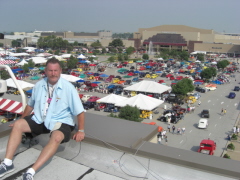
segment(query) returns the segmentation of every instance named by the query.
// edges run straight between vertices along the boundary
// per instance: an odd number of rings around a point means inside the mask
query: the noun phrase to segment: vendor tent
[[[87,57],[82,54],[81,54],[76,58],[81,59],[87,59],[85,58]]]
[[[69,58],[73,55],[71,54],[64,54],[63,53],[62,58],[66,58],[64,59]]]
[[[25,65],[23,64],[28,64],[28,62],[23,59],[22,61],[16,64],[16,65],[21,66]]]
[[[123,107],[127,105],[134,107],[135,106],[141,110],[146,110],[150,111],[154,109],[163,103],[164,101],[151,97],[141,94],[139,94],[135,96],[119,102],[114,105],[116,106]]]
[[[11,60],[0,60],[0,65],[5,65],[16,64],[18,62]]]
[[[22,109],[22,103],[20,103],[20,102],[7,99],[0,98],[0,110],[4,110],[5,111],[14,113],[21,114],[23,110]]]
[[[79,80],[81,80],[81,78],[74,76],[65,74],[61,74],[61,77],[65,79],[70,82],[75,82]]]
[[[17,80],[17,81],[19,85],[22,89],[29,87],[34,87],[34,84],[29,83],[21,80]],[[17,87],[12,79],[13,78],[10,78],[6,80],[8,88],[9,87],[17,88]]]
[[[29,54],[27,53],[14,53],[10,55],[13,56],[17,56],[15,57],[20,56],[29,56]]]
[[[128,87],[124,88],[124,90],[133,91],[145,92],[152,93],[156,93],[160,94],[166,91],[172,90],[171,89],[171,87],[161,84],[157,83],[158,82],[144,80],[144,81],[139,82]]]
[[[109,95],[97,100],[98,103],[105,103],[114,104],[122,101],[127,99],[129,98],[123,97],[115,94],[111,94]]]
[[[47,62],[46,58],[40,57],[33,57],[27,60],[33,59],[31,60],[36,64],[43,64]]]

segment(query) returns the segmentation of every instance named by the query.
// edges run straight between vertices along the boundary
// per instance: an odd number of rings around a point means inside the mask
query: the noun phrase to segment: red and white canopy
[[[16,64],[18,62],[11,60],[0,60],[0,65],[11,64]]]
[[[2,110],[14,113],[21,114],[22,114],[22,103],[20,103],[20,102],[7,99],[0,98],[0,110]]]

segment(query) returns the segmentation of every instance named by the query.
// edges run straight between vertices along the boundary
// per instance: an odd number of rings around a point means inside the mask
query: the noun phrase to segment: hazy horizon
[[[212,29],[217,32],[222,33],[240,33],[240,26],[239,19],[240,15],[239,10],[240,0],[231,0],[227,1],[223,0],[194,0],[173,0],[167,1],[153,0],[145,1],[141,0],[135,1],[121,0],[123,1],[105,0],[91,0],[87,1],[71,0],[66,1],[64,0],[44,0],[40,1],[34,0],[0,0],[0,14],[1,18],[0,27],[0,32],[31,32],[36,30],[41,31],[62,31],[85,32],[96,32],[100,30],[109,30],[114,33],[137,32],[139,28],[148,28],[163,25],[183,25],[205,29]]]

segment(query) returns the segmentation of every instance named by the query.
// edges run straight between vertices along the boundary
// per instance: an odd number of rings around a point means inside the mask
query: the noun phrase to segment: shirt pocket
[[[66,115],[66,114],[68,111],[69,107],[67,103],[68,102],[66,102],[62,100],[58,100],[55,104],[55,107],[53,107],[53,115],[56,116],[61,116]]]

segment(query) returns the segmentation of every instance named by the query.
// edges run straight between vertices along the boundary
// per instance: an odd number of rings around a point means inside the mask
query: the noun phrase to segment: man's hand
[[[9,123],[9,127],[13,127],[14,125],[14,123],[10,124]]]
[[[85,136],[85,133],[83,132],[79,132],[79,131],[75,133],[73,137],[73,139],[77,142],[79,142],[83,140]]]

